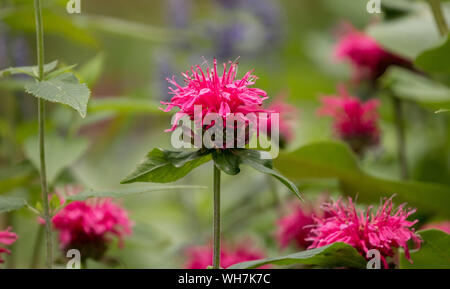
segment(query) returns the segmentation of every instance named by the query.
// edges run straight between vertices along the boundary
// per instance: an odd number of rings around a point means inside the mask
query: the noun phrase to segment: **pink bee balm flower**
[[[314,220],[314,216],[324,216],[324,213],[320,207],[318,202],[314,203],[309,202],[307,203],[303,203],[292,206],[290,212],[286,215],[280,218],[277,222],[278,227],[276,233],[276,237],[281,248],[284,248],[293,243],[300,248],[306,248],[313,243],[308,240],[306,240],[309,235],[310,231],[315,223]],[[320,203],[322,203],[327,197],[319,197]]]
[[[250,248],[247,243],[241,243],[234,247],[227,246],[222,244],[220,260],[222,268],[226,268],[232,265],[237,263],[261,259],[265,258],[265,254],[258,249],[254,248]],[[185,253],[187,260],[183,268],[190,269],[206,269],[207,267],[212,265],[213,255],[213,249],[211,245],[207,245],[205,246],[196,246],[188,248]],[[262,266],[261,268],[268,268],[268,266]]]
[[[8,228],[4,231],[0,231],[0,244],[3,245],[10,245],[14,243],[17,239],[18,238],[16,234],[12,232],[10,232],[11,228]],[[0,247],[0,263],[4,263],[4,260],[1,258],[1,254],[4,253],[8,254],[12,253],[8,250],[4,248]]]
[[[279,120],[280,142],[280,146],[284,146],[286,144],[290,142],[294,139],[295,135],[294,127],[298,119],[298,109],[294,106],[284,101],[286,97],[285,95],[281,95],[276,97],[274,102],[269,105],[268,109],[275,113],[279,113]],[[267,131],[271,133],[271,128],[270,126],[271,122],[268,122],[268,126]]]
[[[340,96],[326,96],[321,99],[322,103],[322,107],[318,110],[318,114],[322,116],[330,116],[334,118],[334,130],[337,136],[348,143],[357,154],[362,154],[367,147],[373,146],[378,144],[380,134],[378,126],[378,116],[377,109],[379,102],[376,98],[363,102],[357,98],[349,95],[345,88],[340,86]]]
[[[56,214],[52,220],[54,228],[59,231],[59,237],[61,244],[61,248],[65,250],[75,248],[80,250],[82,256],[100,259],[106,250],[108,245],[112,240],[113,236],[117,237],[119,242],[119,246],[123,247],[123,238],[132,232],[131,228],[133,224],[129,219],[127,211],[122,208],[111,199],[106,198],[104,199],[90,199],[86,201],[75,201],[69,204]]]
[[[441,221],[443,222],[438,222],[430,223],[425,225],[421,228],[422,230],[427,229],[435,229],[443,231],[447,233],[448,234],[450,234],[450,221]]]
[[[312,230],[308,239],[313,242],[308,249],[316,248],[337,242],[344,242],[356,248],[360,254],[366,257],[366,252],[372,249],[377,249],[380,253],[385,268],[388,268],[388,264],[385,258],[394,256],[394,249],[401,247],[404,249],[406,258],[411,261],[407,243],[411,239],[419,249],[421,240],[412,227],[417,221],[408,221],[407,218],[416,211],[403,209],[405,204],[400,205],[395,213],[391,197],[377,210],[376,214],[371,213],[371,206],[365,212],[356,209],[350,197],[348,204],[339,200],[333,203],[325,203],[322,208],[329,213],[329,217],[321,218],[315,218],[316,224]]]
[[[207,113],[218,113],[225,121],[227,116],[231,113],[235,114],[242,113],[243,120],[247,123],[253,120],[244,116],[249,113],[268,112],[262,108],[263,101],[268,98],[266,92],[260,89],[248,87],[255,84],[257,77],[252,75],[253,71],[247,72],[242,79],[237,79],[237,70],[238,64],[229,62],[229,68],[224,62],[223,67],[222,75],[219,75],[217,68],[217,62],[214,58],[214,65],[211,70],[208,66],[205,72],[199,65],[190,68],[192,69],[181,75],[184,77],[184,85],[179,85],[174,78],[167,80],[175,87],[170,87],[170,94],[174,94],[169,102],[160,102],[168,106],[163,110],[167,112],[176,106],[180,109],[176,114],[175,121],[171,129],[165,131],[173,131],[177,126],[178,121],[186,114],[194,121],[194,106],[201,106],[201,114],[199,117],[203,118]]]
[[[354,68],[354,77],[356,81],[363,79],[375,80],[383,74],[389,66],[394,65],[407,68],[411,68],[412,66],[411,62],[385,50],[371,37],[357,30],[349,24],[344,25],[343,32],[339,40],[334,49],[334,56],[339,60],[349,60]]]

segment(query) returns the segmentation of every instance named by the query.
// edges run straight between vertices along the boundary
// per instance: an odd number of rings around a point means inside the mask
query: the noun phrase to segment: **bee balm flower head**
[[[119,246],[122,246],[124,237],[131,234],[132,223],[129,218],[127,211],[112,201],[112,199],[107,198],[105,199],[90,199],[86,201],[74,201],[66,206],[54,216],[52,220],[54,228],[59,231],[59,237],[62,249],[66,250],[71,249],[78,249],[85,258],[89,258],[99,259],[103,256],[110,242],[116,237],[119,242]]]
[[[246,243],[240,243],[233,247],[226,244],[222,245],[220,258],[221,262],[220,266],[223,268],[227,268],[234,264],[242,262],[250,261],[265,258],[265,254],[257,248],[252,248]],[[185,252],[187,259],[184,268],[189,269],[206,269],[207,267],[212,265],[213,255],[213,249],[211,245],[207,245],[205,246],[196,246],[188,248]],[[267,268],[267,266],[264,266],[260,268]]]
[[[7,230],[1,231],[0,232],[0,245],[10,245],[14,243],[17,239],[18,238],[16,234],[10,231],[12,229],[10,228],[5,229]],[[1,247],[0,248],[0,263],[2,263],[5,261],[1,258],[1,254],[3,253],[10,254],[11,252],[5,248]]]
[[[208,114],[215,113],[221,117],[224,125],[228,116],[235,115],[239,117],[247,127],[250,122],[254,123],[254,119],[248,118],[247,114],[252,113],[256,114],[262,112],[270,112],[262,108],[263,101],[268,98],[266,92],[260,89],[251,87],[255,84],[257,77],[253,75],[253,71],[249,71],[240,79],[237,78],[237,63],[229,62],[229,64],[223,64],[222,74],[219,74],[216,58],[212,69],[207,66],[206,70],[199,66],[191,67],[191,70],[182,74],[185,83],[181,85],[176,82],[174,78],[167,80],[175,87],[170,87],[170,92],[173,96],[169,102],[160,102],[168,107],[162,110],[167,112],[176,107],[180,109],[175,116],[173,126],[166,131],[173,131],[178,125],[179,120],[186,115],[192,120],[199,118],[202,119]],[[199,113],[196,109],[200,108]]]
[[[378,116],[377,109],[379,105],[379,101],[374,99],[364,102],[355,97],[350,96],[344,87],[340,87],[340,96],[326,96],[321,99],[322,107],[318,110],[318,114],[322,116],[330,116],[334,118],[334,129],[336,136],[347,142],[354,151],[359,154],[363,154],[366,148],[373,146],[378,144],[379,140]]]
[[[289,213],[277,220],[278,227],[276,233],[276,237],[281,248],[284,248],[293,243],[300,248],[306,248],[312,244],[307,238],[314,224],[314,216],[320,217],[324,216],[324,213],[320,207],[320,205],[327,197],[324,195],[319,198],[316,202],[312,203],[312,202],[297,204],[297,203],[291,208]]]
[[[404,204],[400,205],[395,212],[391,198],[385,201],[375,213],[371,213],[371,206],[365,211],[357,210],[350,197],[347,204],[340,200],[333,203],[324,203],[323,208],[330,216],[323,218],[315,218],[316,224],[311,231],[309,239],[312,243],[308,249],[320,247],[336,242],[344,242],[356,248],[360,254],[365,257],[368,250],[375,249],[379,251],[385,268],[388,268],[387,257],[392,257],[396,248],[402,247],[405,252],[405,256],[411,261],[407,244],[410,239],[415,243],[416,247],[420,247],[421,240],[412,227],[417,221],[408,221],[407,218],[416,211],[404,209]]]
[[[354,68],[354,79],[357,81],[364,79],[374,81],[382,75],[390,65],[394,65],[408,68],[412,67],[411,62],[385,50],[371,37],[362,32],[359,31],[349,24],[343,26],[343,32],[338,42],[335,47],[334,56],[339,60],[349,60]]]

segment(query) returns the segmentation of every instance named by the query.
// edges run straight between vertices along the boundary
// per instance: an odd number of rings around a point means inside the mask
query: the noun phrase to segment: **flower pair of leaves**
[[[69,106],[76,110],[83,118],[86,116],[87,106],[90,94],[90,91],[86,85],[79,82],[78,78],[74,74],[70,72],[75,66],[75,65],[68,66],[57,69],[58,64],[57,60],[44,65],[44,78],[40,81],[38,66],[11,67],[0,71],[0,78],[12,75],[24,74],[30,76],[37,81],[33,83],[29,83],[25,85],[25,91],[37,97],[53,102],[61,103]]]
[[[138,182],[151,182],[162,183],[173,182],[187,175],[190,171],[212,159],[216,167],[227,174],[231,175],[235,175],[239,173],[241,164],[247,165],[262,173],[270,175],[277,179],[301,199],[297,186],[282,175],[273,169],[273,164],[268,152],[249,149],[227,149],[223,150],[213,149],[201,149],[193,151],[172,151],[155,148],[147,154],[146,159],[126,178],[120,183],[124,184]]]

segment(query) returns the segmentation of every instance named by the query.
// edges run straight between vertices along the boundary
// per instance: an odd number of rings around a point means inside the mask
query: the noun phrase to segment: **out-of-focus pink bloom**
[[[309,235],[310,231],[315,223],[313,216],[320,217],[324,217],[324,213],[320,206],[320,204],[328,197],[324,196],[314,203],[310,202],[297,204],[297,203],[289,208],[290,212],[286,215],[277,220],[277,225],[276,238],[281,248],[284,248],[293,243],[300,248],[306,248],[313,243],[308,240],[306,240]]]
[[[59,231],[59,237],[62,249],[68,249],[75,248],[81,251],[82,256],[98,259],[102,257],[113,237],[117,237],[121,248],[123,245],[123,238],[132,232],[131,228],[133,224],[129,219],[127,211],[122,208],[110,198],[102,199],[89,199],[85,201],[74,201],[66,206],[53,217],[52,222],[55,229]]]
[[[173,131],[177,126],[178,121],[186,114],[193,120],[194,118],[194,106],[201,106],[201,118],[210,113],[216,113],[220,115],[225,122],[227,116],[231,113],[237,114],[242,113],[241,119],[247,123],[254,120],[244,116],[249,113],[270,112],[262,108],[263,101],[268,98],[267,94],[264,90],[248,87],[255,84],[257,77],[252,75],[253,71],[247,72],[242,79],[237,79],[237,70],[238,64],[229,62],[229,68],[224,62],[222,76],[217,70],[217,62],[214,58],[214,65],[211,70],[208,66],[205,72],[199,65],[190,68],[192,69],[181,75],[184,77],[184,85],[178,84],[174,78],[167,80],[175,87],[170,87],[170,93],[174,95],[169,102],[160,102],[168,106],[163,110],[167,112],[176,106],[180,109],[176,114],[175,121],[171,129],[165,131]]]
[[[79,185],[66,185],[64,186],[55,188],[53,194],[56,195],[59,200],[59,206],[60,206],[64,205],[66,197],[75,195],[83,191],[83,187]],[[45,225],[45,221],[42,217],[38,217],[38,221],[41,225]],[[54,215],[54,212],[51,212],[51,215]],[[54,209],[56,208],[51,208]]]
[[[334,56],[339,60],[349,60],[354,68],[354,77],[356,81],[367,79],[374,81],[384,73],[389,66],[394,65],[407,68],[411,68],[412,66],[411,62],[394,54],[387,51],[383,48],[372,38],[364,33],[357,30],[350,24],[344,24],[340,38],[334,49]]]
[[[5,229],[7,230],[1,231],[0,232],[0,244],[3,245],[10,245],[14,243],[17,239],[18,238],[16,234],[10,231],[12,229],[10,228]],[[1,257],[2,252],[3,253],[10,254],[11,252],[5,248],[0,247],[0,263],[4,263],[4,261]]]
[[[274,101],[269,105],[268,109],[275,113],[279,113],[279,123],[280,143],[280,147],[287,143],[291,142],[295,136],[295,132],[294,127],[298,120],[298,115],[299,111],[296,107],[288,103],[284,99],[287,97],[283,94],[276,97]],[[270,134],[271,130],[271,122],[268,122],[268,126],[267,130]]]
[[[260,249],[256,248],[251,248],[249,243],[241,243],[234,246],[230,246],[226,244],[222,244],[221,248],[220,265],[222,268],[226,268],[232,265],[237,263],[261,259],[265,258],[265,254]],[[210,244],[205,246],[194,246],[186,249],[185,254],[187,258],[184,268],[189,269],[206,269],[207,267],[212,265],[213,255],[213,248]],[[271,266],[263,266],[259,269],[268,268]]]
[[[339,86],[340,96],[326,96],[321,99],[322,107],[318,110],[318,114],[322,116],[330,116],[334,118],[334,130],[336,135],[343,140],[347,142],[356,153],[362,154],[367,147],[373,146],[379,143],[380,134],[378,126],[378,116],[377,109],[380,102],[376,99],[372,99],[364,102],[355,97],[349,95],[344,86]]]
[[[450,234],[450,221],[443,221],[441,222],[437,222],[426,224],[421,228],[422,230],[429,229],[437,229],[445,232],[448,234]]]
[[[356,248],[360,254],[365,257],[368,250],[375,249],[379,251],[385,268],[388,268],[388,264],[385,258],[394,256],[394,249],[401,247],[404,249],[406,258],[412,262],[407,244],[408,240],[412,240],[417,248],[420,248],[421,240],[412,227],[417,221],[408,221],[407,218],[416,211],[413,209],[408,210],[404,209],[405,204],[400,205],[396,211],[393,209],[392,196],[383,203],[375,214],[371,212],[372,206],[365,211],[357,210],[350,197],[348,203],[339,200],[333,203],[325,203],[322,208],[329,213],[329,217],[321,218],[315,218],[316,224],[310,233],[309,240],[313,242],[309,249],[321,247],[336,242],[344,242]]]

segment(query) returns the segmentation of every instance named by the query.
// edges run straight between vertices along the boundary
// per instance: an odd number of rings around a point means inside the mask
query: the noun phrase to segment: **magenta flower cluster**
[[[344,87],[340,87],[340,96],[326,96],[321,99],[322,103],[322,107],[318,111],[319,115],[332,117],[334,121],[333,123],[334,133],[341,139],[347,142],[353,150],[359,154],[363,153],[365,149],[378,144],[380,136],[378,125],[378,114],[377,109],[379,105],[379,100],[373,99],[364,102],[355,97],[349,95]]]
[[[371,37],[357,30],[349,24],[344,24],[343,32],[335,48],[334,54],[337,60],[347,60],[351,63],[354,70],[354,80],[357,82],[368,79],[369,80],[374,81],[382,75],[387,69],[389,67],[393,65],[407,68],[411,68],[411,62],[386,50]]]
[[[182,74],[184,78],[184,85],[178,84],[174,78],[167,80],[175,87],[170,87],[170,92],[173,96],[169,102],[160,102],[168,106],[163,110],[167,112],[176,107],[180,108],[176,114],[174,123],[171,129],[166,131],[173,131],[177,126],[177,121],[186,114],[193,120],[194,118],[194,106],[201,106],[202,110],[202,118],[209,113],[218,113],[225,121],[227,116],[231,113],[237,114],[241,113],[244,121],[248,122],[253,121],[244,116],[249,113],[270,112],[262,107],[263,101],[267,99],[267,94],[264,90],[248,87],[255,84],[257,77],[253,75],[253,71],[248,71],[241,80],[237,78],[237,63],[229,62],[229,67],[224,62],[223,66],[222,75],[219,75],[216,58],[214,60],[212,69],[207,67],[205,72],[199,65],[190,68],[192,69]]]
[[[221,251],[221,268],[227,268],[232,265],[237,263],[255,260],[264,258],[265,256],[264,252],[256,248],[250,246],[251,242],[242,242],[232,246],[226,244],[222,246]],[[183,268],[190,269],[206,269],[207,267],[212,265],[213,253],[213,249],[211,245],[207,245],[203,246],[195,246],[187,248],[185,252],[186,258],[186,262]],[[268,266],[264,266],[260,268],[268,268]]]
[[[11,228],[7,228],[6,230],[2,231],[0,231],[0,245],[10,245],[14,243],[17,239],[18,237],[15,233],[11,232]],[[0,263],[4,263],[4,261],[1,257],[1,254],[4,253],[8,254],[12,253],[7,249],[2,247],[0,247]]]
[[[128,212],[110,198],[104,198],[100,199],[95,198],[85,201],[74,201],[67,205],[52,218],[53,228],[59,232],[60,245],[63,250],[74,249],[79,249],[84,257],[90,257],[96,259],[101,258],[106,250],[109,243],[113,242],[114,237],[117,238],[119,247],[123,247],[123,239],[132,233],[132,227],[133,223],[129,220]],[[70,191],[74,191],[73,187],[69,187]]]
[[[400,205],[395,211],[391,198],[386,200],[374,214],[371,206],[366,210],[357,209],[351,198],[346,202],[342,200],[322,204],[321,208],[309,209],[298,208],[295,212],[280,219],[278,223],[278,240],[282,248],[294,240],[297,246],[310,249],[324,246],[337,242],[344,242],[356,248],[361,255],[365,257],[368,250],[375,249],[379,251],[385,268],[389,268],[386,258],[394,256],[396,248],[404,248],[406,258],[410,259],[409,250],[407,244],[411,239],[417,248],[420,248],[421,240],[412,227],[418,221],[409,221],[408,217],[415,213],[414,209],[405,209],[405,204]]]

